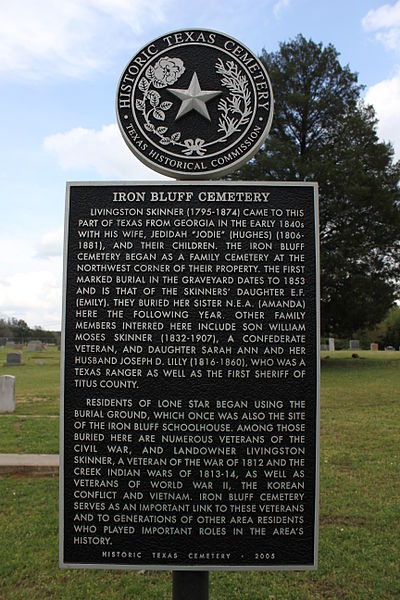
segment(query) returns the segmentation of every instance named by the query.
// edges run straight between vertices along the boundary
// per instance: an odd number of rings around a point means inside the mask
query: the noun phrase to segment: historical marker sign
[[[251,51],[238,41],[224,34],[207,30],[184,30],[173,32],[154,40],[137,53],[128,64],[120,79],[116,100],[118,123],[125,141],[134,154],[149,167],[164,174],[181,179],[206,179],[219,177],[236,169],[251,158],[265,140],[271,125],[273,112],[272,89],[268,75],[262,63]]]
[[[135,183],[69,184],[67,193],[62,406],[61,513],[60,565],[72,567],[195,569],[303,569],[316,567],[318,463],[318,229],[316,184],[305,183]]]

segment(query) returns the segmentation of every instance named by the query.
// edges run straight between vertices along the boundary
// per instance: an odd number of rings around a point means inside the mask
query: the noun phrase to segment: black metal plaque
[[[130,60],[121,77],[117,91],[116,102],[117,119],[123,139],[137,158],[154,170],[179,179],[205,179],[219,177],[233,171],[250,159],[264,143],[271,125],[273,113],[273,98],[270,80],[262,62],[243,44],[225,34],[209,30],[191,29],[172,32],[150,42]]]
[[[316,567],[318,464],[318,328],[317,185],[308,183],[194,183],[126,183],[68,184],[67,197],[63,338],[60,565],[69,567],[185,569],[308,569]]]

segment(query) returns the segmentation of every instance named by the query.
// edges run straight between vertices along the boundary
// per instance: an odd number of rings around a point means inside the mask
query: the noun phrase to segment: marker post
[[[173,571],[173,593],[172,600],[209,600],[209,571]]]

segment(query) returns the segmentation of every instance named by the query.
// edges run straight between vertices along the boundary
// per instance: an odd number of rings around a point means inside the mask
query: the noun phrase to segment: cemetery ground
[[[357,352],[359,358],[351,358],[351,352],[321,353],[321,459],[319,565],[317,572],[212,572],[210,576],[210,600],[255,600],[360,599],[371,600],[400,598],[399,552],[400,548],[398,495],[400,396],[400,352]],[[58,566],[58,477],[0,476],[0,600],[53,599],[166,600],[171,598],[172,578],[169,572],[140,573],[124,571],[60,570]],[[59,417],[59,354],[55,347],[39,353],[23,353],[23,366],[4,368],[6,350],[0,350],[0,374],[16,375],[16,412],[12,415],[0,415],[0,453],[57,453]]]

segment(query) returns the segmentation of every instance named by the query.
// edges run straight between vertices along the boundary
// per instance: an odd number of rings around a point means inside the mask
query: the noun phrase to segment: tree
[[[357,338],[360,339],[362,346],[366,348],[373,342],[379,343],[380,349],[382,349],[387,346],[393,346],[396,350],[400,345],[400,306],[397,305],[391,308],[383,320],[372,328],[361,330],[357,332]]]
[[[6,319],[0,318],[0,337],[4,337],[17,342],[25,343],[30,339],[37,339],[47,343],[57,343],[57,332],[44,330],[40,327],[35,327],[31,329],[24,320],[13,318]]]
[[[386,346],[392,346],[397,349],[400,345],[400,307],[396,306],[391,309],[388,314],[383,323],[385,328],[385,334],[383,340],[383,344]]]
[[[6,321],[2,318],[0,318],[0,337],[9,338],[7,339],[12,339],[13,333],[11,328],[10,327],[10,323]]]
[[[378,340],[384,346],[392,346],[397,349],[400,345],[400,306],[395,306],[390,309],[384,320],[380,323],[381,335]]]
[[[233,178],[262,180],[267,179],[289,181],[318,181],[320,200],[321,287],[321,307],[322,333],[348,335],[361,328],[380,322],[400,292],[395,278],[399,271],[400,261],[400,216],[399,193],[400,163],[393,164],[393,150],[390,144],[379,142],[376,131],[376,119],[372,107],[364,105],[361,99],[362,88],[348,66],[342,67],[338,59],[339,54],[331,44],[325,47],[299,35],[295,40],[281,44],[278,53],[268,53],[264,50],[261,59],[269,72],[275,96],[275,111],[272,129],[265,145],[247,165],[234,174]]]

